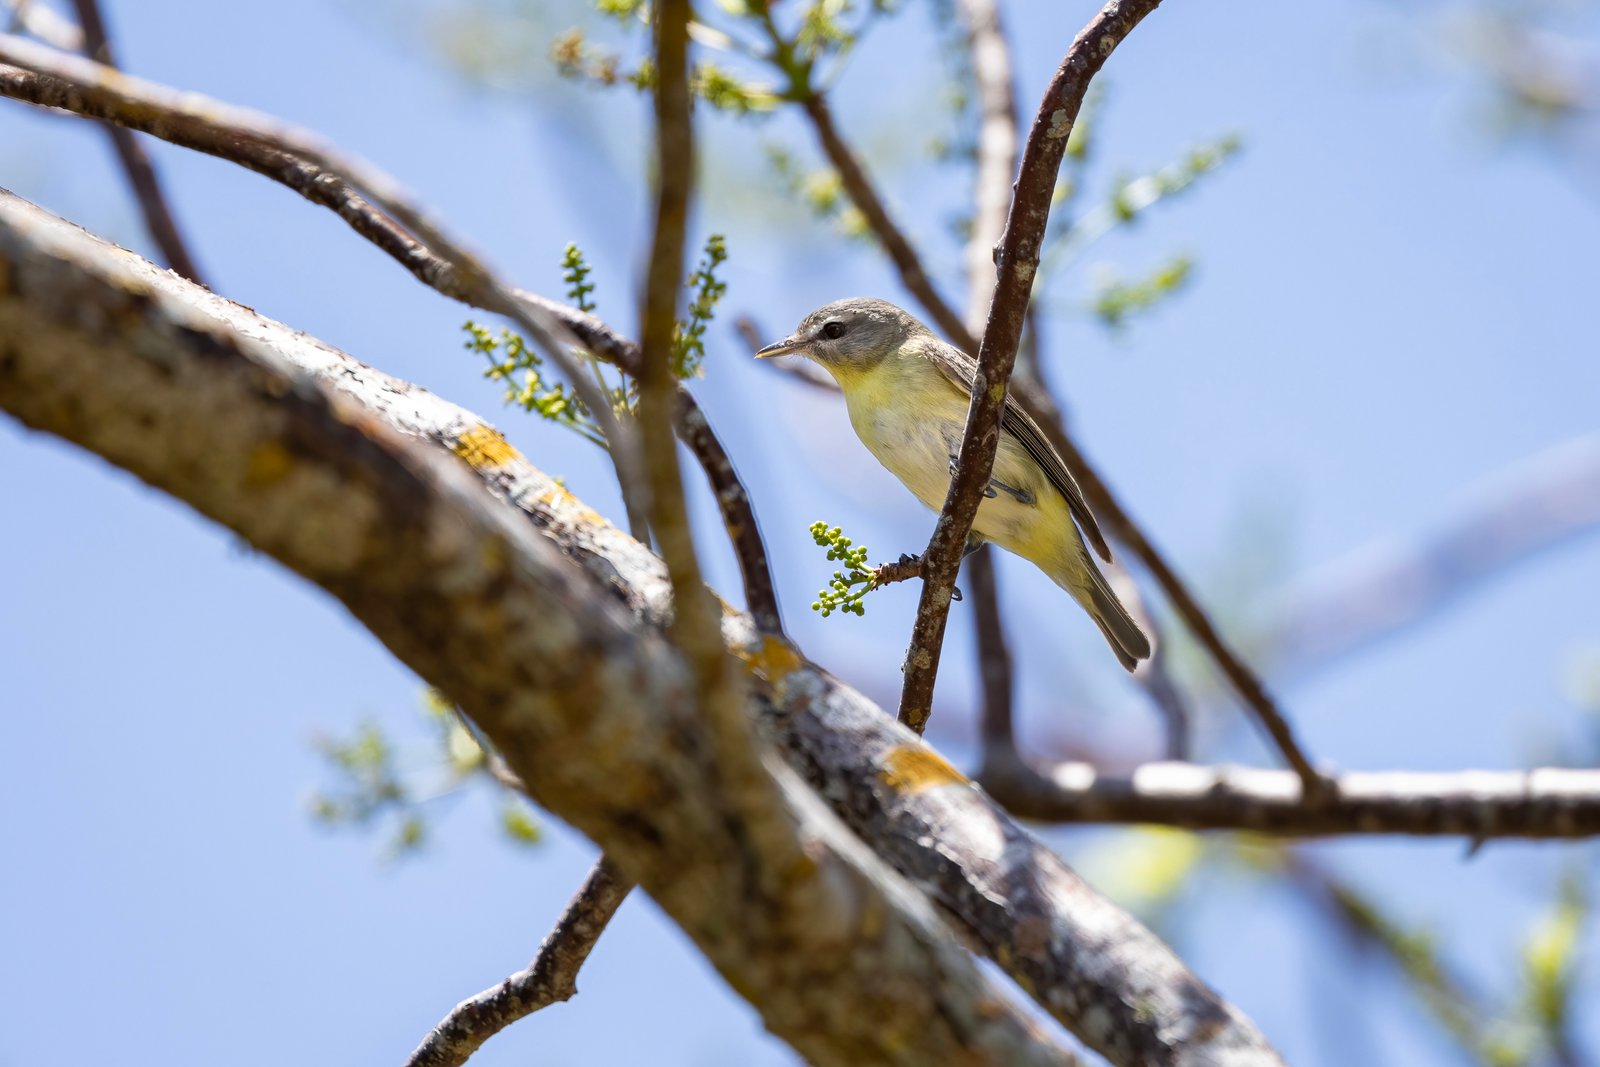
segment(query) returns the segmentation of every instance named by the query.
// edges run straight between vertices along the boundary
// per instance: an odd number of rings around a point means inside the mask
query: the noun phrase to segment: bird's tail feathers
[[[1150,641],[1112,589],[1106,578],[1085,552],[1082,562],[1090,577],[1089,587],[1085,591],[1087,598],[1074,590],[1098,625],[1123,667],[1131,673],[1137,668],[1139,661],[1149,658],[1152,651]]]

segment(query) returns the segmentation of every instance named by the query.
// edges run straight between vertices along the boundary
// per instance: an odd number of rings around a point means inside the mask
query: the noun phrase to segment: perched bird
[[[807,315],[792,335],[755,353],[760,358],[794,354],[808,357],[830,373],[844,394],[851,424],[867,449],[930,509],[941,510],[959,455],[976,368],[975,359],[941,340],[913,316],[884,300],[853,298],[829,304]],[[1008,395],[992,475],[974,521],[968,552],[987,540],[1035,564],[1089,612],[1124,667],[1131,671],[1152,652],[1148,639],[1110,587],[1086,548],[1083,533],[1108,562],[1110,553],[1077,483],[1035,422]]]

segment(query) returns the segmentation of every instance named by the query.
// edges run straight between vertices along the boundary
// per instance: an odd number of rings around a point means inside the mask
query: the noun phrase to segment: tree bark
[[[659,635],[670,612],[670,588],[659,560],[537,471],[476,416],[191,285],[9,196],[0,196],[0,405],[28,424],[77,441],[223,523],[341,599],[389,648],[472,715],[539,802],[591,836],[665,908],[776,1032],[814,1063],[1063,1063],[1067,1057],[985,982],[921,895],[847,834],[811,792],[764,747],[774,809],[752,812],[748,789],[726,790],[682,660]],[[1089,1045],[1119,1064],[1274,1064],[1280,1061],[1252,1025],[1202,984],[1155,937],[1086,886],[920,741],[738,612],[725,611],[722,632],[751,679],[751,707],[763,731],[816,780],[869,845],[924,888],[971,942],[1013,974]],[[774,818],[790,832],[782,841],[769,831]]]

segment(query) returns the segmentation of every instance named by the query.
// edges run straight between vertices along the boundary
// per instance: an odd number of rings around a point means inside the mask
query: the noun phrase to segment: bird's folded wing
[[[1111,554],[1081,489],[1059,454],[1046,438],[1037,424],[1008,392],[1003,410],[1001,428],[1019,441],[1043,470],[1051,483],[1065,498],[1075,521],[1102,559],[1110,562]],[[969,398],[976,375],[976,362],[960,350],[941,342],[926,345],[924,351],[931,362]]]

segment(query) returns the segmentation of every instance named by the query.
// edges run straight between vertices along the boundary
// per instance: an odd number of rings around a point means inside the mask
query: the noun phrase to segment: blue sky
[[[451,1004],[523,965],[590,860],[590,848],[557,825],[532,853],[502,843],[488,798],[471,796],[441,816],[434,844],[419,860],[385,864],[376,840],[314,827],[305,797],[327,779],[310,741],[370,718],[401,737],[421,737],[417,682],[326,597],[174,503],[93,458],[0,419],[0,652],[11,710],[0,762],[10,812],[0,823],[0,1019],[9,1033],[0,1065],[96,1063],[143,1047],[177,1064],[306,1062],[395,1064]],[[1083,441],[1137,515],[1202,590],[1258,556],[1283,580],[1382,537],[1413,538],[1489,472],[1596,428],[1600,175],[1577,173],[1535,145],[1493,143],[1465,81],[1437,58],[1438,5],[1415,17],[1363,0],[1264,5],[1172,1],[1142,25],[1110,63],[1099,181],[1166,163],[1197,142],[1236,132],[1246,147],[1234,163],[1061,277],[1053,305],[1080,303],[1096,260],[1132,274],[1179,250],[1198,262],[1192,288],[1115,339],[1078,314],[1048,319],[1049,366]],[[398,175],[520,284],[558,294],[560,250],[576,239],[595,265],[602,313],[630,332],[643,238],[645,105],[629,93],[596,98],[543,77],[516,91],[473,86],[436,59],[428,32],[384,4],[109,2],[123,62],[142,74],[305,124]],[[696,229],[728,235],[730,288],[697,391],[754,490],[790,626],[808,653],[881,700],[891,700],[916,593],[908,585],[873,595],[865,618],[817,618],[805,608],[831,569],[804,531],[818,517],[839,524],[883,559],[922,545],[932,520],[853,440],[840,405],[752,364],[726,321],[748,311],[776,338],[815,305],[856,293],[909,302],[880,258],[783,204],[758,147],[764,137],[812,153],[804,127],[784,116],[760,127],[710,120],[704,142],[715,153]],[[1344,768],[1514,767],[1584,737],[1563,680],[1577,654],[1600,643],[1600,539],[1586,539],[1517,566],[1440,616],[1282,693],[1317,758]],[[155,151],[198,255],[221,292],[480,411],[603,513],[620,514],[601,456],[577,439],[508,413],[460,345],[464,310],[423,289],[329,214],[238,168],[159,145]],[[1172,922],[1179,949],[1300,1064],[1461,1062],[1383,969],[1354,962],[1295,897],[1241,876],[1215,875],[1184,898]],[[496,1038],[473,1063],[789,1064],[793,1060],[646,901],[629,902],[579,982],[583,995]],[[1516,946],[1574,848],[1494,845],[1468,863],[1459,844],[1386,841],[1323,845],[1320,855],[1441,939],[1486,990],[1509,987]],[[952,296],[959,296],[959,247],[940,220],[961,204],[963,176],[910,150],[940,126],[924,16],[913,10],[894,32],[869,37],[839,84],[836,109]],[[1131,755],[1156,750],[1154,719],[1074,607],[1025,563],[1004,560],[1000,575],[1020,664],[1024,746],[1082,737]],[[149,251],[98,132],[84,124],[0,105],[0,184],[129,247]],[[1066,42],[1095,4],[1012,7],[1023,106],[1035,101]],[[968,757],[975,689],[967,618],[957,609],[939,690],[936,740]],[[1250,763],[1269,760],[1229,706],[1206,720],[1207,755]],[[696,512],[711,580],[728,593],[738,585],[708,500],[697,488]],[[1108,835],[1051,832],[1070,860]]]

